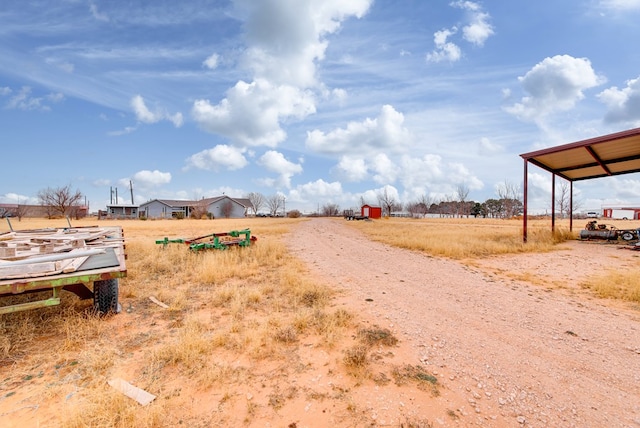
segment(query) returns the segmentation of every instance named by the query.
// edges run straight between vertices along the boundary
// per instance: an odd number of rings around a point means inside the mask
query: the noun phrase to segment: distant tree
[[[469,192],[469,187],[465,184],[461,184],[457,186],[456,194],[457,192],[457,199],[459,203],[457,205],[457,213],[459,217],[464,215],[468,217],[469,213],[467,201],[467,199]]]
[[[383,208],[387,216],[390,216],[393,207],[397,202],[394,197],[389,191],[386,185],[382,190],[378,192],[376,196],[377,196],[379,203]]]
[[[425,194],[424,194],[419,197],[418,201],[419,211],[422,216],[427,216],[425,215],[429,213],[430,206],[434,203],[435,199],[432,197]]]
[[[478,202],[474,202],[470,212],[470,214],[474,216],[475,217],[486,217],[486,205]]]
[[[456,198],[452,195],[445,195],[442,199],[438,204],[437,212],[442,216],[448,217],[455,216],[457,209],[457,203]]]
[[[498,218],[503,216],[504,207],[501,200],[491,199],[487,199],[484,204],[485,210],[487,216],[493,218]]]
[[[30,208],[26,205],[22,204],[18,204],[16,209],[15,210],[15,215],[18,219],[18,221],[21,221],[23,217],[27,216],[29,214]]]
[[[255,216],[265,204],[266,200],[265,196],[260,193],[256,192],[251,192],[246,195],[246,198],[251,202],[252,206],[253,215]]]
[[[37,196],[41,204],[45,209],[49,218],[56,216],[65,216],[74,214],[73,208],[78,206],[83,196],[79,190],[73,192],[70,185],[56,188],[47,188],[39,191]]]
[[[424,217],[423,211],[421,206],[419,202],[410,202],[406,204],[406,210],[410,213],[412,217]]]
[[[339,205],[332,203],[328,203],[324,205],[323,204],[321,211],[322,215],[331,217],[333,216],[337,216],[339,212]]]
[[[402,212],[404,209],[404,204],[403,204],[400,202],[396,202],[392,205],[391,210],[391,212]]]
[[[572,200],[571,189],[570,184],[566,181],[562,181],[559,189],[556,188],[556,206],[560,212],[560,214],[563,218],[565,217],[569,217],[570,214],[574,213],[582,207],[582,201],[575,199]]]
[[[509,218],[521,214],[523,211],[523,196],[520,187],[506,180],[505,182],[497,186],[496,190],[499,197],[503,202],[503,217]]]
[[[276,216],[281,208],[283,207],[284,200],[282,195],[278,194],[275,194],[270,196],[266,198],[266,204],[269,210],[269,212],[272,216]]]

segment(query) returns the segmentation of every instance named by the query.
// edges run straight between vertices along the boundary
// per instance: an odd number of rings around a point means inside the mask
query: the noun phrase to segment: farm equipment
[[[214,249],[225,250],[232,246],[247,247],[257,240],[256,236],[251,236],[251,231],[248,229],[234,231],[214,233],[205,235],[199,237],[188,239],[179,238],[175,239],[170,239],[166,237],[162,240],[156,240],[155,244],[161,244],[165,247],[171,243],[179,243],[188,245],[190,250],[195,252],[208,249]]]
[[[348,209],[343,211],[343,215],[346,220],[369,220],[368,216],[357,215],[352,209]]]
[[[0,306],[0,314],[4,314],[38,308],[59,305],[61,300],[61,291],[66,290],[75,294],[81,299],[93,298],[96,311],[100,314],[115,313],[119,312],[118,296],[118,279],[126,276],[126,271],[123,233],[121,227],[102,227],[92,226],[75,228],[54,228],[14,231],[0,233],[0,299],[18,295],[50,290],[53,294],[47,299]]]
[[[598,224],[596,220],[592,220],[587,223],[584,229],[580,231],[580,239],[587,240],[595,239],[606,240],[616,240],[621,239],[625,241],[640,240],[640,229],[618,229],[614,226],[609,226],[605,224]]]

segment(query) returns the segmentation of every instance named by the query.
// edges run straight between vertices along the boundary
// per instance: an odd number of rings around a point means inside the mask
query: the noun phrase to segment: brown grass
[[[370,222],[347,222],[351,226],[360,230],[373,240],[406,249],[424,252],[434,256],[441,256],[454,259],[462,259],[482,257],[491,255],[551,251],[560,243],[578,236],[576,231],[569,232],[568,226],[557,222],[555,233],[551,233],[550,222],[537,220],[529,222],[527,243],[523,243],[522,234],[522,220],[510,220],[463,218],[408,219],[404,218],[389,218]]]
[[[597,294],[600,298],[616,299],[640,303],[640,263],[638,263],[635,269],[616,270],[612,269],[597,276],[590,278],[582,284],[583,287],[591,290]]]

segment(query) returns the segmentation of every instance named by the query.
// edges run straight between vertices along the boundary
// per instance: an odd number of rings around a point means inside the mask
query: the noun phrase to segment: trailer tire
[[[94,308],[100,316],[106,315],[110,313],[114,314],[119,312],[119,302],[118,304],[119,287],[117,279],[110,279],[108,280],[94,281]]]
[[[634,234],[631,232],[628,231],[621,234],[622,239],[626,241],[630,241],[634,239]]]

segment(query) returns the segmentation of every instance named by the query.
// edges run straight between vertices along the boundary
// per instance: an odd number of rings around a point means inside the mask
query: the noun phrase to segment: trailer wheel
[[[634,239],[634,234],[631,232],[627,231],[623,233],[622,232],[621,238],[626,241],[630,241]]]
[[[118,279],[110,279],[108,280],[94,281],[94,307],[100,316],[112,313],[119,313],[118,295],[119,293]]]

